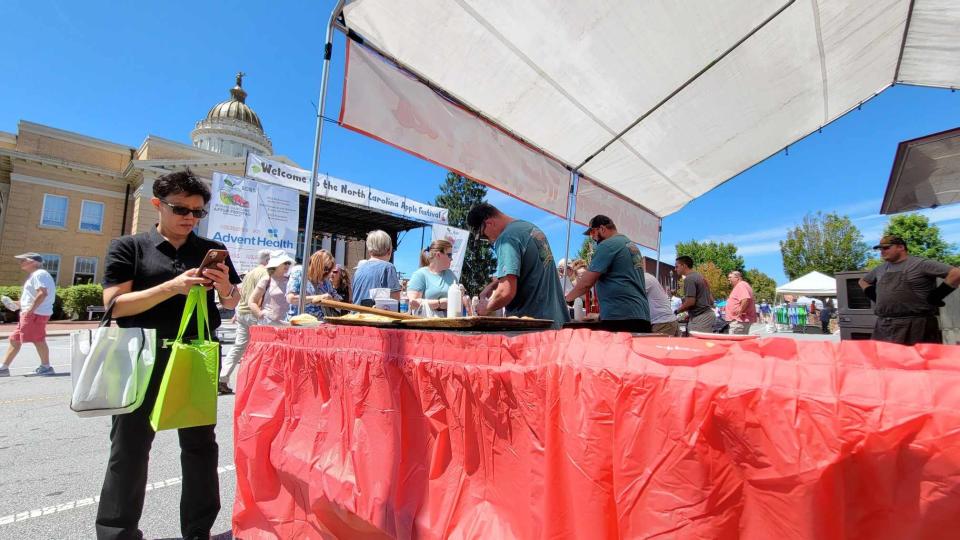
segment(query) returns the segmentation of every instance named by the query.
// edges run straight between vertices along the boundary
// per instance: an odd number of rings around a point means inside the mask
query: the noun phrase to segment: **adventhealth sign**
[[[299,221],[299,196],[298,191],[271,183],[214,172],[212,179],[212,197],[206,231],[214,231],[211,238],[224,244],[227,248],[238,272],[245,273],[258,265],[257,252],[263,249],[277,250],[282,249],[291,254],[295,253]]]
[[[296,247],[293,241],[282,239],[269,238],[262,236],[240,236],[229,233],[224,234],[216,231],[211,239],[227,244],[233,244],[241,246],[251,246],[259,248],[271,248],[292,250]]]
[[[401,215],[417,221],[446,224],[448,220],[448,213],[447,209],[429,205],[397,195],[385,192],[366,186],[324,175],[318,178],[316,192],[318,196]],[[305,193],[309,192],[310,171],[290,166],[280,162],[269,160],[253,154],[248,154],[246,164],[246,176],[299,190]]]

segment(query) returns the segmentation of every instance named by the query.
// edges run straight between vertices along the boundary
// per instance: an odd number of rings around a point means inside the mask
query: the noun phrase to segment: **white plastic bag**
[[[82,330],[71,333],[72,381],[73,389],[70,408],[81,417],[105,416],[132,412],[142,404],[155,361],[156,334],[154,329],[132,328],[121,328],[110,325],[112,306],[104,315],[102,324],[96,330]]]

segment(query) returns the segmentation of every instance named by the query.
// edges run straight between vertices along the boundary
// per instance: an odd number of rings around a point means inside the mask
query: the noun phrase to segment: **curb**
[[[46,333],[46,337],[54,337],[69,336],[73,332],[77,330],[57,330],[55,331],[50,331]],[[0,340],[7,340],[11,334],[7,333],[5,334],[0,334]]]

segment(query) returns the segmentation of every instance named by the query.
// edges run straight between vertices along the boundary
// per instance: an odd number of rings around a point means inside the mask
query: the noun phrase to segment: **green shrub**
[[[73,286],[63,289],[58,289],[58,297],[62,290],[63,305],[63,309],[66,314],[72,318],[77,319],[77,318],[84,319],[87,315],[87,308],[90,306],[101,306],[103,303],[103,290],[101,285],[97,284],[86,284]]]
[[[6,286],[0,286],[0,296],[7,296],[14,300],[19,300],[22,287],[19,285],[10,285]]]
[[[72,287],[62,288],[58,287],[56,293],[51,320],[61,320],[70,315],[79,315],[86,316],[86,308],[90,305],[102,305],[102,287],[98,285],[81,285]],[[22,285],[9,285],[0,287],[0,295],[5,295],[14,300],[19,300],[22,292]],[[9,322],[17,320],[18,312],[11,312],[0,305],[0,321]],[[85,289],[78,291],[73,290],[78,288]]]

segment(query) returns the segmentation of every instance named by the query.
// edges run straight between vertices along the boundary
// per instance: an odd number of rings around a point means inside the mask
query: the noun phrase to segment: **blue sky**
[[[236,71],[246,71],[247,103],[258,112],[276,151],[309,168],[314,136],[314,110],[320,81],[323,32],[333,1],[248,2],[55,2],[48,0],[4,0],[6,24],[0,40],[0,131],[16,132],[17,122],[22,119],[137,147],[148,134],[189,143],[189,132],[213,104],[227,98]],[[781,283],[785,281],[777,242],[808,212],[838,212],[852,217],[870,243],[879,237],[887,217],[877,216],[897,142],[960,126],[960,94],[946,90],[899,86],[889,90],[824,129],[750,169],[664,219],[663,258],[672,262],[675,242],[693,239],[735,242],[749,267],[758,267]],[[446,170],[329,123],[325,129],[320,171],[427,202],[435,197]],[[489,199],[507,213],[536,223],[546,231],[558,258],[564,253],[566,222],[494,191]],[[343,63],[343,37],[336,41],[326,116],[338,116]],[[960,204],[926,212],[939,224],[948,242],[960,243]],[[397,265],[406,274],[415,269],[421,231],[410,231],[398,250]],[[579,248],[581,226],[573,226],[572,252]]]

